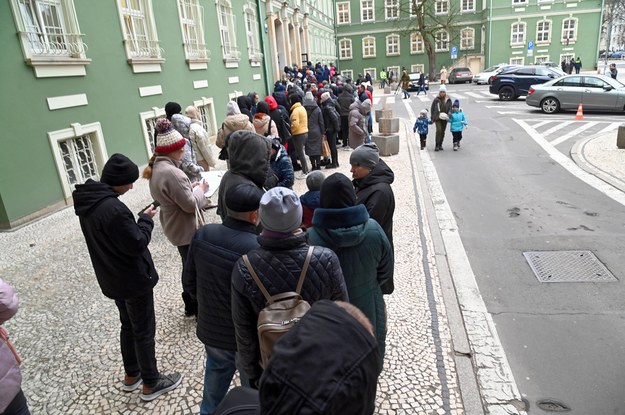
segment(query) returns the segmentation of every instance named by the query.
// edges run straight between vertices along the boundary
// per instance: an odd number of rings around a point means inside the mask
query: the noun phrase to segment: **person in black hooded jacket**
[[[141,400],[150,401],[179,385],[182,378],[178,372],[167,375],[159,374],[155,354],[155,335],[156,327],[153,296],[153,288],[159,280],[148,247],[154,225],[153,218],[157,209],[152,205],[140,213],[137,222],[127,206],[117,198],[132,188],[139,175],[138,167],[124,155],[114,154],[105,164],[99,182],[89,179],[83,184],[76,185],[73,195],[75,213],[79,218],[80,224],[99,285],[104,295],[114,300],[120,314],[121,326],[120,339],[121,351],[126,375],[121,385],[122,391],[131,392],[144,383]]]
[[[251,111],[252,107],[252,101],[250,97],[246,95],[242,95],[238,97],[237,98],[237,104],[242,114],[244,114],[248,116],[250,120],[250,122],[253,122],[253,116]]]

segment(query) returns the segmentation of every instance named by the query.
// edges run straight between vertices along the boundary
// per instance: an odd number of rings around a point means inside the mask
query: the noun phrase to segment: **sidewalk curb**
[[[572,148],[570,152],[570,156],[577,165],[585,171],[595,176],[624,193],[625,193],[625,183],[608,172],[591,163],[585,156],[584,152],[587,144],[594,140],[604,137],[605,133],[601,134],[599,133],[577,141]]]

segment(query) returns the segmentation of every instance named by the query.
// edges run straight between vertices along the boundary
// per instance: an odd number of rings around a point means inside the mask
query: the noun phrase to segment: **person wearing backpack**
[[[292,190],[281,187],[276,187],[266,192],[261,199],[259,208],[260,220],[263,230],[258,239],[261,248],[249,252],[247,256],[252,269],[271,296],[287,292],[295,292],[309,251],[305,233],[300,228],[302,221],[302,208],[299,197]],[[260,313],[267,303],[266,299],[243,259],[236,263],[232,273],[232,313],[241,365],[250,380],[250,384],[257,387],[263,369],[260,364],[261,348],[258,336],[258,321]],[[308,267],[303,277],[300,294],[301,298],[310,304],[322,299],[349,301],[343,274],[336,254],[328,248],[314,246],[311,252]]]

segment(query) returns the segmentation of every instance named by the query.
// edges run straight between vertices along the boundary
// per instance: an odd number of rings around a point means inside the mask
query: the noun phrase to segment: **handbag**
[[[195,208],[196,230],[199,229],[205,225],[205,220],[202,212],[196,203]]]
[[[325,158],[331,157],[330,147],[329,146],[327,138],[325,134],[324,135],[323,133],[322,138],[321,156]]]

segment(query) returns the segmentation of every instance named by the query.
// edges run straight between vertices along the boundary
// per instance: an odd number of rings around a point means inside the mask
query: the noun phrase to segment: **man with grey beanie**
[[[356,148],[350,155],[352,182],[356,191],[357,203],[365,205],[370,217],[374,219],[380,224],[392,246],[393,242],[392,234],[393,228],[393,216],[395,208],[395,199],[391,185],[394,180],[394,173],[390,168],[379,156],[379,150],[375,143],[367,143]],[[392,279],[381,287],[384,294],[392,294],[394,287]]]
[[[308,250],[306,235],[300,228],[302,221],[302,208],[299,197],[292,190],[281,187],[275,187],[266,192],[261,199],[259,210],[263,230],[258,239],[261,248],[250,251],[247,255],[251,265],[263,284],[272,296],[284,292],[295,291]],[[265,305],[265,299],[242,259],[235,264],[232,274],[232,316],[235,328],[237,345],[242,367],[248,376],[252,386],[257,386],[262,370],[259,362],[260,354],[257,330],[257,322],[260,311]],[[315,246],[300,294],[302,298],[311,304],[322,299],[348,301],[346,286],[338,259],[335,253],[327,248]]]

